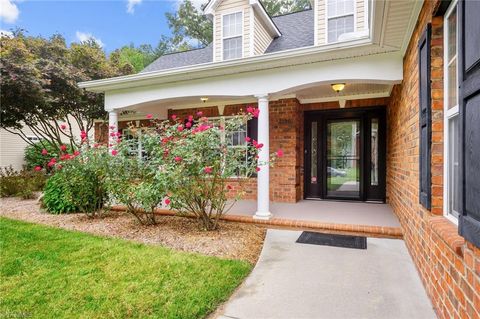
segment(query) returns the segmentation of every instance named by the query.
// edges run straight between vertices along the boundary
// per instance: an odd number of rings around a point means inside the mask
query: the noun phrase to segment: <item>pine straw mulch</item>
[[[100,217],[92,219],[82,214],[76,214],[54,215],[46,213],[41,209],[37,200],[23,200],[19,198],[0,198],[0,216],[72,230],[80,231],[102,236],[107,236],[126,239],[147,244],[157,244],[179,250],[224,258],[244,260],[255,264],[260,253],[266,233],[266,229],[254,225],[221,221],[218,231],[204,231],[199,228],[197,221],[191,218],[170,216],[157,216],[158,224],[154,226],[144,226],[140,224],[131,216],[123,212],[109,212]]]

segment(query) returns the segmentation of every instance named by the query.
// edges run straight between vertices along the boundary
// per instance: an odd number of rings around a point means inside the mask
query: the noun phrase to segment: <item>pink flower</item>
[[[48,151],[45,149],[43,149],[41,153],[44,157],[45,156],[48,155]]]
[[[212,168],[210,167],[205,167],[204,169],[204,173],[209,174],[212,172]]]
[[[258,144],[254,146],[258,149],[260,149],[264,146],[263,143],[258,143]]]
[[[166,205],[169,205],[171,202],[172,201],[168,198],[166,198],[164,202],[165,202]]]
[[[37,166],[33,169],[36,171],[41,171],[42,169],[42,167],[41,166]]]
[[[80,153],[77,149],[76,151],[74,151],[73,155],[76,156],[80,155]]]
[[[56,164],[55,163],[50,161],[47,165],[49,166],[47,167],[52,167]]]
[[[50,161],[52,163],[56,163],[56,158],[51,158]]]
[[[183,125],[179,125],[177,128],[178,133],[179,132],[182,132],[184,128],[183,129]]]
[[[259,172],[261,170],[260,167],[256,167],[256,172]]]
[[[199,117],[201,117],[203,114],[203,112],[201,111],[199,111],[195,114]]]
[[[84,140],[87,138],[87,133],[85,131],[81,131],[80,134],[81,139]]]
[[[111,153],[114,157],[115,156],[118,154],[118,151],[114,149],[114,150],[111,151]]]
[[[60,126],[61,130],[65,130],[67,128],[66,124],[61,124]]]
[[[247,113],[249,113],[253,115],[253,117],[257,118],[259,115],[259,109],[257,108],[255,108],[251,106],[247,107]]]
[[[248,106],[246,110],[248,114],[249,113],[253,113],[254,109],[252,106]]]
[[[252,143],[255,147],[259,144],[258,143],[256,140],[253,140]]]
[[[255,109],[253,113],[252,114],[254,118],[258,118],[259,114],[259,109]]]
[[[186,128],[191,128],[192,126],[192,122],[188,122],[185,124]]]
[[[182,158],[178,156],[177,156],[173,159],[177,162],[181,162],[182,160]]]
[[[282,149],[278,149],[277,152],[277,156],[279,157],[283,157],[284,153]]]
[[[153,115],[151,114],[147,114],[146,117],[148,119],[152,119],[153,117]]]
[[[60,148],[64,153],[67,149],[67,146],[65,145],[61,145]]]
[[[191,122],[192,122],[194,117],[191,115],[188,116],[188,121]]]
[[[171,119],[175,121],[177,118],[177,116],[175,114],[171,116]]]
[[[248,144],[251,140],[251,138],[247,136],[245,139],[245,140]]]
[[[59,164],[55,167],[59,170],[62,169],[63,166],[60,164]]]

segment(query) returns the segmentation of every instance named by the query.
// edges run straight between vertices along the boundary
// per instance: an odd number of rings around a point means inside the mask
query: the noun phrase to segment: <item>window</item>
[[[241,165],[242,162],[246,168],[249,158],[248,146],[246,141],[247,133],[247,123],[246,123],[240,127],[238,127],[234,130],[222,130],[222,136],[220,137],[222,144],[224,143],[227,147],[235,151],[235,156],[239,155],[238,162]],[[212,117],[214,118],[209,118],[209,122],[215,125],[226,127],[225,120],[229,117]],[[247,173],[240,167],[237,173],[238,176],[243,176]]]
[[[223,16],[222,23],[222,31],[223,58],[225,60],[238,58],[242,58],[242,47],[243,49],[242,41],[243,37],[242,36],[243,23],[242,22],[242,12],[235,13],[229,14]]]
[[[327,11],[327,17],[328,43],[337,42],[340,35],[350,32],[354,32],[355,11],[354,0],[328,0]]]
[[[459,215],[459,155],[459,115],[458,82],[458,61],[457,36],[458,32],[457,15],[457,4],[455,0],[446,12],[444,20],[444,160],[444,211],[446,216],[456,223]]]
[[[122,132],[122,136],[123,140],[128,141],[128,145],[129,153],[132,156],[138,156],[139,159],[145,159],[146,157],[146,152],[142,145],[142,134],[146,132],[146,130],[145,129],[141,129],[135,130],[135,132],[129,129],[123,129]]]

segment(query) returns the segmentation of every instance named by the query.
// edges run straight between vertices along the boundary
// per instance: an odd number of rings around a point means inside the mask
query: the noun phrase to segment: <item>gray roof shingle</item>
[[[271,18],[283,35],[274,39],[269,46],[265,53],[269,53],[310,46],[314,46],[314,18],[313,9],[284,15]],[[146,72],[170,69],[211,62],[213,61],[213,45],[211,44],[204,48],[164,55],[160,57],[145,68],[141,73]]]

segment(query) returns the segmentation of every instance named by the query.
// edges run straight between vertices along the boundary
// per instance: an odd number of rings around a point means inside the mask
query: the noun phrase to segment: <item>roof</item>
[[[275,38],[268,47],[265,53],[277,52],[292,49],[306,47],[314,45],[314,14],[312,9],[304,11],[273,17],[272,20],[281,32],[282,36]],[[163,55],[146,67],[141,73],[155,71],[177,68],[211,62],[213,61],[213,44],[211,43],[205,48]]]

